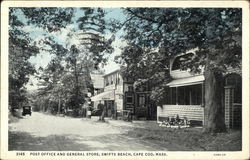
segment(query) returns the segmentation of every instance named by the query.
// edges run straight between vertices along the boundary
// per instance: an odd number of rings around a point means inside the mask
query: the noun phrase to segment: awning
[[[114,91],[107,91],[102,93],[101,93],[92,97],[91,96],[91,101],[95,101],[108,100],[114,100]]]
[[[200,76],[196,76],[184,78],[174,80],[167,84],[167,86],[172,87],[186,86],[190,85],[201,84],[205,79],[203,75],[198,75]]]

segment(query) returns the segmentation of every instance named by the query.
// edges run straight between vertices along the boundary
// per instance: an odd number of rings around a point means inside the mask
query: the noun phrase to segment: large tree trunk
[[[220,74],[210,70],[206,70],[205,73],[205,121],[204,132],[222,132],[226,131],[226,128],[224,120],[224,107],[222,102],[223,96],[223,81],[222,74]]]

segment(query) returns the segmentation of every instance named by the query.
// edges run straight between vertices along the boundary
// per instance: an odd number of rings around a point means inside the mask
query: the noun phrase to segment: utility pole
[[[60,115],[61,102],[61,97],[59,96],[58,109],[58,113],[56,114]]]
[[[62,86],[61,82],[58,83],[59,87],[58,96],[59,97],[58,104],[58,110],[57,114],[60,115],[61,103],[61,97],[62,99],[61,94],[61,84]]]
[[[91,106],[90,107],[91,103],[91,99],[90,101],[91,94],[89,91],[87,95],[89,97],[85,98],[87,99],[87,105],[86,112],[87,110],[86,114],[87,114],[86,118],[91,118],[91,108],[90,110]]]

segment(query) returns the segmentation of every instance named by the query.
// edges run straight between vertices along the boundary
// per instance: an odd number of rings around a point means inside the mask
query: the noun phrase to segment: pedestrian
[[[99,103],[97,107],[100,111],[101,109],[101,113],[102,113],[99,117],[99,121],[104,121],[102,122],[106,121],[104,119],[106,113],[106,109],[105,105],[104,105],[101,103]]]

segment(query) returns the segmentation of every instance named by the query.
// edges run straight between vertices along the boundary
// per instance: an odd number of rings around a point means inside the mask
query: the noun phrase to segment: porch
[[[185,117],[188,121],[192,121],[201,122],[203,125],[204,123],[204,108],[199,105],[163,105],[162,107],[160,106],[157,107],[157,122],[160,123],[161,121],[160,119],[163,117],[173,117],[177,115],[182,119]]]
[[[204,80],[204,76],[202,75],[197,75],[199,76],[185,77],[187,78],[176,79],[167,84],[166,93],[167,93],[165,99],[164,105],[157,107],[157,120],[160,124],[161,121],[166,121],[170,120],[167,118],[175,117],[178,115],[179,118],[186,121],[190,122],[193,124],[203,125],[204,123],[204,88],[203,84]],[[165,118],[166,120],[163,119]]]

